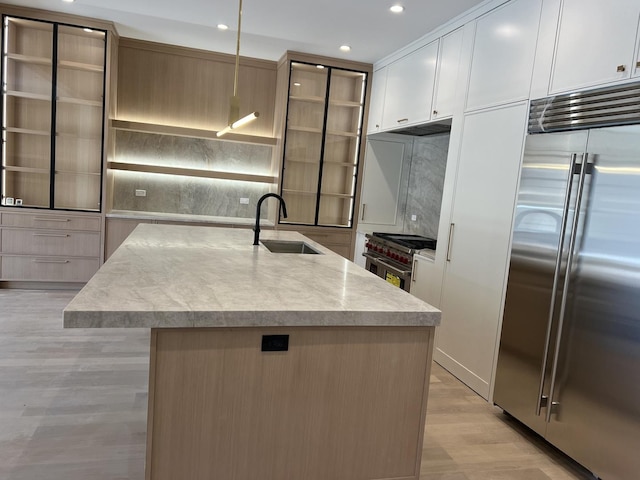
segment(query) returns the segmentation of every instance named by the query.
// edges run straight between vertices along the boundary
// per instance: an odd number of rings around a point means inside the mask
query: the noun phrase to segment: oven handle
[[[401,270],[387,263],[382,260],[379,259],[376,261],[388,269],[398,273],[403,277],[407,278],[411,276],[411,270]]]
[[[379,259],[376,257],[366,252],[363,252],[362,255],[368,259],[375,262],[378,262]]]
[[[399,274],[403,277],[411,277],[411,270],[401,270],[394,266],[384,261],[380,258],[372,255],[368,253],[364,252],[362,255],[367,258],[373,262],[383,266],[388,269]]]

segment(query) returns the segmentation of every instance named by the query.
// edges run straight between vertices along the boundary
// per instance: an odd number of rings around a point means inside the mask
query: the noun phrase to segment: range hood
[[[448,133],[451,131],[451,119],[427,123],[389,131],[386,133],[399,134],[413,136],[424,136]]]

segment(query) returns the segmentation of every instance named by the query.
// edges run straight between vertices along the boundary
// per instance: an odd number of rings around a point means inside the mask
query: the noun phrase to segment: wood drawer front
[[[307,232],[301,231],[300,233],[317,242],[323,245],[335,244],[351,244],[351,232],[339,233],[323,233]]]
[[[15,256],[3,256],[1,278],[4,280],[27,281],[50,281],[73,282],[87,282],[97,271],[99,267],[99,259],[80,258]]]
[[[101,218],[96,216],[74,216],[70,215],[30,214],[2,213],[2,225],[12,227],[41,228],[61,230],[75,230],[100,231]]]
[[[2,228],[2,252],[13,254],[56,255],[93,257],[100,257],[100,233],[76,232],[55,230],[39,230]]]

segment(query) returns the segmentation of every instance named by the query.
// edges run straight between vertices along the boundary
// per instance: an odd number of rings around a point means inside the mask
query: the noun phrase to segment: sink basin
[[[266,240],[259,241],[272,253],[301,254],[320,254],[322,253],[316,250],[306,243],[299,241]]]

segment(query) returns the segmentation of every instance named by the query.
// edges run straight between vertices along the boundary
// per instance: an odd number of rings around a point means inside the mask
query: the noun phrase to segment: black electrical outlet
[[[288,351],[289,341],[289,335],[262,335],[262,345],[261,349],[263,352],[267,352]]]

